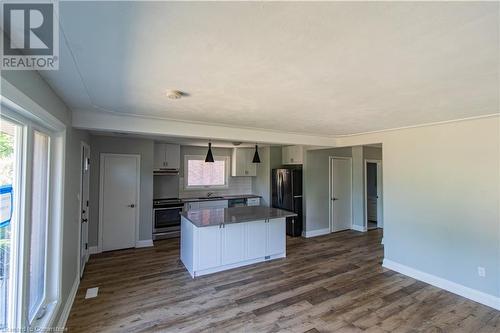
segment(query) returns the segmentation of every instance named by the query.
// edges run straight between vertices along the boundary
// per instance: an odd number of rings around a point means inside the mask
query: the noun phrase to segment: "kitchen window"
[[[228,181],[229,157],[225,156],[214,156],[214,162],[205,162],[205,156],[197,155],[185,155],[184,166],[185,189],[205,189],[228,188]]]

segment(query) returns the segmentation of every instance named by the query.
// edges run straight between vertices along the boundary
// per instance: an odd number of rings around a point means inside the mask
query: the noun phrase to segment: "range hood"
[[[162,175],[166,176],[171,175],[178,175],[179,173],[179,169],[167,168],[163,168],[161,169],[154,169],[153,171],[153,175],[158,175],[158,176]]]

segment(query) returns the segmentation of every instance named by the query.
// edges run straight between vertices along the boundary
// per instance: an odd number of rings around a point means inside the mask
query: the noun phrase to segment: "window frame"
[[[205,160],[205,155],[184,155],[184,190],[207,190],[211,189],[216,190],[227,189],[229,186],[229,178],[230,160],[230,156],[213,156],[215,161],[225,161],[224,170],[224,185],[205,185],[201,186],[195,185],[188,185],[188,177],[189,173],[188,166],[189,165],[188,160]]]
[[[62,246],[64,203],[64,174],[65,170],[64,153],[66,137],[66,125],[38,106],[33,105],[33,112],[29,112],[24,108],[0,94],[1,117],[20,126],[21,130],[20,151],[16,161],[20,163],[15,167],[19,170],[17,182],[19,189],[15,195],[19,203],[14,212],[18,217],[16,226],[10,229],[12,233],[13,253],[11,257],[11,276],[12,282],[8,283],[11,291],[10,308],[14,310],[9,313],[8,328],[33,330],[53,326],[57,311],[61,304],[62,272]],[[44,294],[42,302],[38,307],[32,319],[29,315],[29,272],[31,229],[31,196],[33,168],[33,143],[35,130],[48,136],[49,140],[48,180],[47,185],[48,197],[46,241]]]

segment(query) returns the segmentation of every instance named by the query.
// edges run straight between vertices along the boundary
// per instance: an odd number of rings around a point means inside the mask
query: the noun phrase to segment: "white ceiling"
[[[40,73],[73,110],[94,110],[245,127],[322,135],[343,135],[499,113],[499,3],[363,2],[276,2],[272,3],[254,2],[69,2],[60,2],[60,21],[67,43],[62,40],[60,70]],[[164,95],[165,89],[178,89],[186,92],[191,96],[170,101]]]

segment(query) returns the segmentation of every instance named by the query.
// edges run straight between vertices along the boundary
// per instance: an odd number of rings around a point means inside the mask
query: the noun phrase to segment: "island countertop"
[[[197,227],[204,227],[224,224],[237,223],[270,219],[283,218],[297,216],[296,213],[280,209],[261,206],[246,206],[242,207],[220,208],[211,209],[193,210],[181,213],[181,215],[192,223]]]

